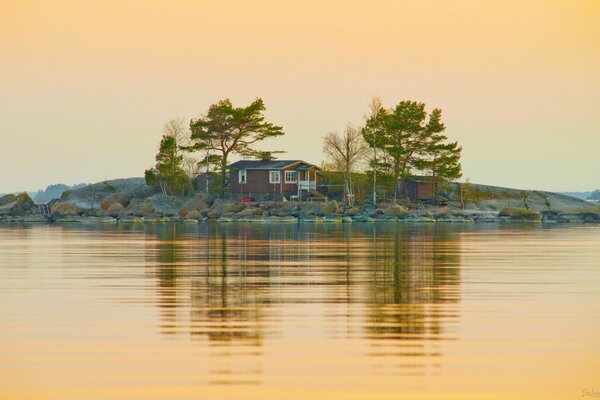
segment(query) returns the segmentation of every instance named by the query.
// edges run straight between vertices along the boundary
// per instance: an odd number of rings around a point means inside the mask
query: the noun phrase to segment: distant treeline
[[[560,192],[558,193],[585,200],[600,200],[600,190],[593,190],[595,191],[574,192]]]
[[[47,202],[53,199],[60,198],[63,193],[68,190],[73,190],[81,188],[89,184],[83,183],[77,184],[69,186],[69,185],[58,183],[60,184],[53,184],[46,187],[46,189],[41,189],[36,192],[30,193],[30,197],[36,202]]]

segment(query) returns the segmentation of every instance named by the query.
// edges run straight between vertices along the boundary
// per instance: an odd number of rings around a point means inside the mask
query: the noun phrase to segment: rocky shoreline
[[[243,223],[266,224],[278,223],[285,224],[315,224],[386,223],[414,224],[441,223],[480,223],[492,224],[523,223],[530,224],[534,223],[549,224],[600,224],[600,213],[582,212],[567,213],[559,212],[553,212],[541,213],[534,217],[525,218],[509,216],[501,216],[496,213],[465,210],[465,212],[459,212],[435,214],[427,213],[410,213],[401,217],[382,215],[366,215],[360,214],[351,216],[334,214],[330,215],[297,216],[249,215],[225,215],[216,217],[184,218],[177,216],[162,216],[158,215],[113,217],[109,216],[75,215],[48,218],[40,214],[14,215],[0,215],[0,224],[38,223],[43,224],[69,224],[73,223],[96,224],[142,224],[175,223],[193,224],[206,223]]]
[[[98,183],[70,192],[65,192],[60,198],[47,203],[50,214],[46,216],[27,194],[7,195],[0,197],[0,224],[37,223],[149,224],[156,223],[177,223],[194,224],[210,222],[223,223],[251,223],[258,224],[281,223],[288,224],[303,223],[310,224],[389,223],[412,224],[437,223],[538,223],[549,224],[572,223],[600,223],[600,206],[550,193],[532,192],[525,203],[525,207],[521,207],[523,192],[511,197],[505,194],[502,199],[498,194],[500,189],[488,187],[479,190],[479,199],[464,210],[458,206],[451,195],[448,206],[442,207],[424,204],[415,204],[405,201],[380,203],[376,206],[345,206],[334,200],[325,202],[270,202],[242,203],[238,201],[217,198],[205,193],[200,193],[184,198],[164,195],[149,188],[141,178],[129,178]],[[544,200],[538,202],[536,196]],[[502,189],[506,194],[508,189]]]

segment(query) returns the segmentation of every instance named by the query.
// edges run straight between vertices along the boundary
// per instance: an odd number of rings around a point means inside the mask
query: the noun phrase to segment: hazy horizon
[[[349,123],[361,125],[370,97],[379,95],[387,107],[406,99],[426,102],[427,110],[442,108],[447,136],[463,145],[463,180],[499,186],[556,191],[588,191],[600,188],[600,137],[597,118],[600,113],[600,3],[595,1],[432,1],[414,2],[270,1],[213,3],[200,1],[154,2],[55,1],[39,2],[3,0],[0,4],[0,130],[3,151],[0,160],[0,192],[44,189],[48,184],[91,182],[142,175],[153,164],[164,121],[178,117],[195,118],[205,112],[209,105],[228,96],[236,105],[246,105],[258,96],[266,102],[268,120],[283,127],[287,135],[267,143],[264,148],[288,150],[280,157],[322,162],[321,139],[328,131],[341,130]]]

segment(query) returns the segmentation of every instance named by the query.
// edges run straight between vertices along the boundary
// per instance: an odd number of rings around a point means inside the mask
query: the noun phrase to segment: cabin
[[[415,201],[432,201],[435,199],[436,187],[438,183],[438,178],[431,176],[415,176],[408,178],[400,179],[398,183],[399,187],[399,191],[402,195],[402,197]]]
[[[238,194],[242,197],[264,200],[272,199],[303,200],[321,196],[317,190],[321,183],[320,167],[302,160],[240,160],[229,165],[230,174],[229,187],[232,194]]]

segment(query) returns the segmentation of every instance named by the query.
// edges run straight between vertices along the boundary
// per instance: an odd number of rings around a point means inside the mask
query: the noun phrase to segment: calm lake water
[[[445,224],[414,226],[390,224],[366,225],[163,225],[137,226],[0,226],[0,399],[470,399],[566,399],[593,398],[592,391],[600,392],[600,226],[543,227],[539,226],[487,227]]]

